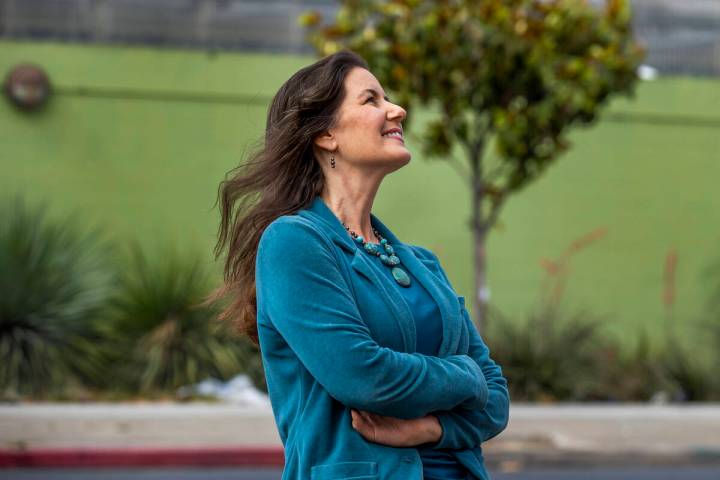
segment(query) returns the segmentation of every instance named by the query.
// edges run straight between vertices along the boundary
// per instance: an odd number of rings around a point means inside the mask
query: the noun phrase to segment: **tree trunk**
[[[477,141],[472,147],[469,152],[472,175],[472,217],[471,221],[473,236],[475,291],[474,298],[474,322],[479,332],[485,327],[488,295],[486,272],[486,241],[488,229],[486,224],[487,220],[483,216],[483,203],[486,195],[483,175],[482,160],[484,141]]]
[[[475,281],[476,285],[475,302],[475,324],[479,331],[487,326],[486,316],[487,310],[488,291],[486,275],[486,265],[485,236],[476,232],[475,235],[475,246],[474,250],[475,256]]]

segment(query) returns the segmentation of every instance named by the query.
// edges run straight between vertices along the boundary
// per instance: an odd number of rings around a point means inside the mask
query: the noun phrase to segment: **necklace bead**
[[[364,251],[379,258],[383,264],[391,268],[391,273],[398,284],[404,287],[409,287],[411,283],[411,279],[405,270],[397,266],[401,263],[400,258],[396,255],[392,246],[388,243],[387,239],[383,238],[376,229],[372,227],[373,232],[380,241],[379,245],[374,244],[366,241],[363,237],[352,230],[342,221],[343,225],[355,241],[362,247]],[[380,246],[383,251],[380,251],[379,247]]]

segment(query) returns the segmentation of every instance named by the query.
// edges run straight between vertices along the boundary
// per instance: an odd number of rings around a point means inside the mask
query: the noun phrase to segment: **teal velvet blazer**
[[[436,256],[427,248],[403,243],[372,213],[372,224],[394,248],[404,267],[425,287],[438,304],[442,317],[443,335],[438,357],[416,353],[416,333],[412,312],[391,279],[377,275],[370,261],[374,260],[355,243],[330,208],[317,195],[309,206],[291,215],[280,216],[267,227],[260,239],[256,260],[257,323],[261,354],[272,408],[285,453],[285,466],[281,480],[421,480],[422,464],[416,448],[397,448],[367,441],[351,426],[351,407],[408,420],[433,413],[442,424],[442,438],[431,447],[450,451],[477,479],[489,479],[482,457],[482,443],[504,430],[509,418],[509,397],[505,378],[471,321],[462,296],[457,296]]]

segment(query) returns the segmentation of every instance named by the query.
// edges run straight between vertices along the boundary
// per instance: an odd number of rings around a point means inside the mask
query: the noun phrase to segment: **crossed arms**
[[[467,355],[452,355],[444,358],[395,351],[376,344],[362,318],[347,283],[327,242],[313,226],[296,217],[284,217],[269,226],[263,234],[257,253],[256,280],[258,304],[311,375],[338,401],[349,407],[403,419],[418,418],[431,413],[437,417],[443,428],[443,435],[433,448],[471,449],[500,432],[507,423],[509,402],[506,383],[499,366],[490,359],[488,350],[464,309],[463,316],[470,333],[470,347]],[[440,273],[444,275],[437,259],[429,250],[423,249],[420,253],[432,256]]]

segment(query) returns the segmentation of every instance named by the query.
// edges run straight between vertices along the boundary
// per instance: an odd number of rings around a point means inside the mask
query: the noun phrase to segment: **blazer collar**
[[[377,286],[381,295],[388,304],[401,328],[406,351],[416,351],[417,334],[412,312],[407,304],[397,290],[398,286],[383,276],[377,275],[371,265],[367,254],[356,244],[340,221],[320,196],[316,196],[308,207],[300,211],[301,214],[309,214],[322,223],[323,229],[331,238],[333,242],[354,255],[351,264],[353,269],[363,274]],[[443,357],[454,354],[467,346],[461,344],[462,320],[458,298],[451,286],[436,276],[430,269],[436,267],[426,264],[427,260],[417,258],[411,247],[405,244],[371,212],[371,223],[393,247],[401,260],[401,266],[408,270],[420,283],[437,303],[441,316],[443,327],[443,336],[438,356]]]

